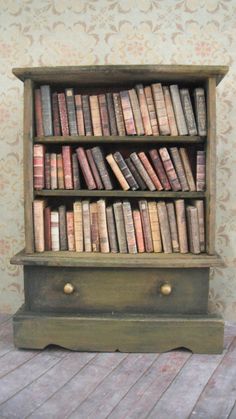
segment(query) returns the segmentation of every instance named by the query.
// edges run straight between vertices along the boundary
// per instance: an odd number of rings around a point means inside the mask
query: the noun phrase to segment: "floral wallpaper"
[[[22,249],[24,244],[22,170],[22,128],[23,86],[11,73],[12,67],[33,66],[111,64],[173,64],[221,64],[230,66],[230,72],[218,87],[217,96],[217,221],[216,229],[217,249],[225,261],[225,268],[212,270],[210,286],[210,311],[222,313],[226,319],[236,320],[236,164],[236,44],[236,0],[47,0],[0,0],[0,72],[1,76],[0,91],[0,135],[1,139],[0,156],[0,266],[1,273],[0,286],[0,311],[13,312],[22,304],[23,296],[22,267],[10,265],[9,260],[14,253]]]

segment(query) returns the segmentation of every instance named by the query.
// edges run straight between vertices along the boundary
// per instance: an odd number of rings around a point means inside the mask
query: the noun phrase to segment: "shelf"
[[[189,192],[157,191],[153,192],[149,191],[137,191],[109,190],[62,190],[59,189],[55,190],[42,190],[34,191],[34,196],[57,197],[98,197],[102,198],[105,197],[128,198],[175,198],[182,198],[197,199],[204,198],[206,193],[204,192]]]
[[[49,137],[35,137],[34,140],[35,143],[50,144],[62,144],[66,143],[75,144],[96,144],[125,143],[127,144],[132,143],[136,144],[137,143],[143,144],[148,143],[158,143],[156,144],[173,143],[180,144],[184,143],[189,144],[187,143],[193,144],[204,143],[206,137],[192,136],[136,136],[104,136],[100,137],[90,136],[51,136]]]

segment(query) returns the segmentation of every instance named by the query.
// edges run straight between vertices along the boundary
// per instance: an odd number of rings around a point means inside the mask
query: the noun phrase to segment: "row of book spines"
[[[63,92],[59,93],[55,92],[51,94],[50,85],[43,85],[35,91],[35,112],[36,132],[37,136],[70,136],[85,136],[101,136],[150,135],[168,135],[175,136],[179,135],[202,136],[207,134],[206,104],[204,89],[199,87],[193,90],[194,100],[194,110],[193,108],[189,88],[183,88],[179,89],[178,85],[164,86],[160,83],[154,83],[150,86],[136,85],[135,88],[115,93],[105,93],[97,95],[74,94],[74,88],[68,88]]]
[[[158,253],[162,252],[167,253],[177,252],[184,253],[190,252],[196,254],[205,251],[205,237],[204,204],[202,200],[196,200],[190,205],[186,205],[184,200],[178,199],[173,202],[140,200],[137,207],[133,208],[130,202],[126,200],[117,202],[107,206],[105,200],[101,199],[96,202],[90,202],[86,200],[73,202],[73,210],[67,211],[64,204],[55,210],[46,205],[45,200],[35,200],[33,204],[35,248],[36,252],[65,250],[81,252],[122,253]]]
[[[34,147],[34,189],[81,189],[80,168],[87,186],[89,190],[100,189],[105,189],[109,190],[113,189],[113,185],[112,178],[106,164],[106,160],[122,189],[126,191],[130,189],[135,191],[139,189],[144,190],[148,189],[151,191],[160,190],[187,191],[205,191],[205,151],[201,150],[197,150],[196,154],[196,180],[194,177],[186,148],[169,147],[169,149],[165,147],[160,148],[159,151],[153,149],[149,151],[151,163],[144,151],[138,153],[134,152],[125,160],[120,152],[109,153],[104,160],[103,152],[100,147],[96,147],[86,150],[82,147],[78,147],[73,154],[71,146],[62,146],[62,153],[45,153],[45,145],[36,144]]]

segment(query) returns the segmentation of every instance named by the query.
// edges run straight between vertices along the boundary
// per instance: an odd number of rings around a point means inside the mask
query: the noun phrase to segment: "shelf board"
[[[197,268],[218,267],[223,266],[222,260],[217,254],[213,255],[209,255],[204,253],[196,255],[190,253],[186,254],[178,254],[174,253],[170,254],[160,253],[125,254],[99,253],[81,253],[65,251],[51,252],[53,251],[47,251],[40,253],[35,253],[29,254],[22,250],[11,259],[12,264],[20,265],[59,266],[103,268],[116,268],[120,267],[125,268],[192,268],[190,267]]]
[[[89,144],[124,143],[161,143],[191,143],[204,143],[206,137],[194,136],[104,136],[100,137],[96,136],[51,136],[47,137],[35,137],[34,140],[35,143],[50,144],[62,144],[67,143],[74,144]]]
[[[34,191],[34,196],[57,197],[97,197],[101,198],[105,197],[128,198],[180,198],[199,199],[205,197],[205,192],[188,192],[160,191],[153,191],[155,192],[147,191],[137,191],[109,190],[62,190],[58,189],[56,190],[42,190]]]

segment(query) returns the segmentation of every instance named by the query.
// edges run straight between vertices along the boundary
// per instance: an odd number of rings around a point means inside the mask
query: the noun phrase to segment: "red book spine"
[[[85,134],[84,120],[82,104],[82,99],[81,95],[77,94],[76,96],[75,94],[75,104],[77,123],[77,127],[79,136],[84,136]]]
[[[46,207],[44,211],[44,228],[45,246],[45,250],[48,251],[52,250],[51,239],[51,209],[50,207]]]
[[[62,146],[63,167],[64,169],[64,177],[65,189],[73,189],[73,183],[72,164],[72,155],[71,146]]]
[[[34,189],[35,189],[39,190],[44,188],[45,184],[44,168],[45,152],[45,146],[40,144],[36,144],[35,146],[34,144],[33,164],[34,173],[33,177],[34,185]]]
[[[87,186],[89,190],[97,189],[97,188],[93,175],[89,166],[89,165],[86,154],[83,148],[82,147],[78,147],[76,150],[77,155],[82,172]]]
[[[166,190],[171,190],[171,186],[169,181],[166,175],[165,170],[163,166],[162,162],[156,149],[154,149],[149,151],[150,156],[154,167],[164,188]]]
[[[139,152],[138,155],[142,163],[155,186],[158,191],[163,190],[163,187],[155,172],[150,163],[147,157],[144,152]]]
[[[73,211],[67,211],[66,214],[67,233],[68,245],[68,250],[71,251],[75,251],[75,243],[74,226],[74,215]]]
[[[38,137],[43,136],[44,136],[43,122],[42,113],[42,104],[41,93],[40,89],[36,89],[35,92],[35,114],[36,130],[36,134]]]
[[[53,122],[53,126],[54,136],[61,136],[60,119],[59,111],[58,96],[57,92],[54,92],[52,95],[52,104]]]
[[[49,190],[50,188],[51,190],[51,157],[50,153],[45,153],[45,188]]]
[[[61,128],[63,137],[64,136],[69,136],[69,125],[68,121],[67,108],[65,94],[63,93],[59,93],[58,96],[59,112],[60,116]]]
[[[97,189],[101,190],[104,189],[102,181],[98,170],[93,157],[91,149],[87,149],[89,150],[86,150],[86,153],[89,164],[97,186]]]
[[[137,246],[138,248],[138,252],[141,253],[145,252],[145,249],[143,232],[141,219],[140,212],[139,210],[134,210],[133,213],[133,217],[135,230]]]

